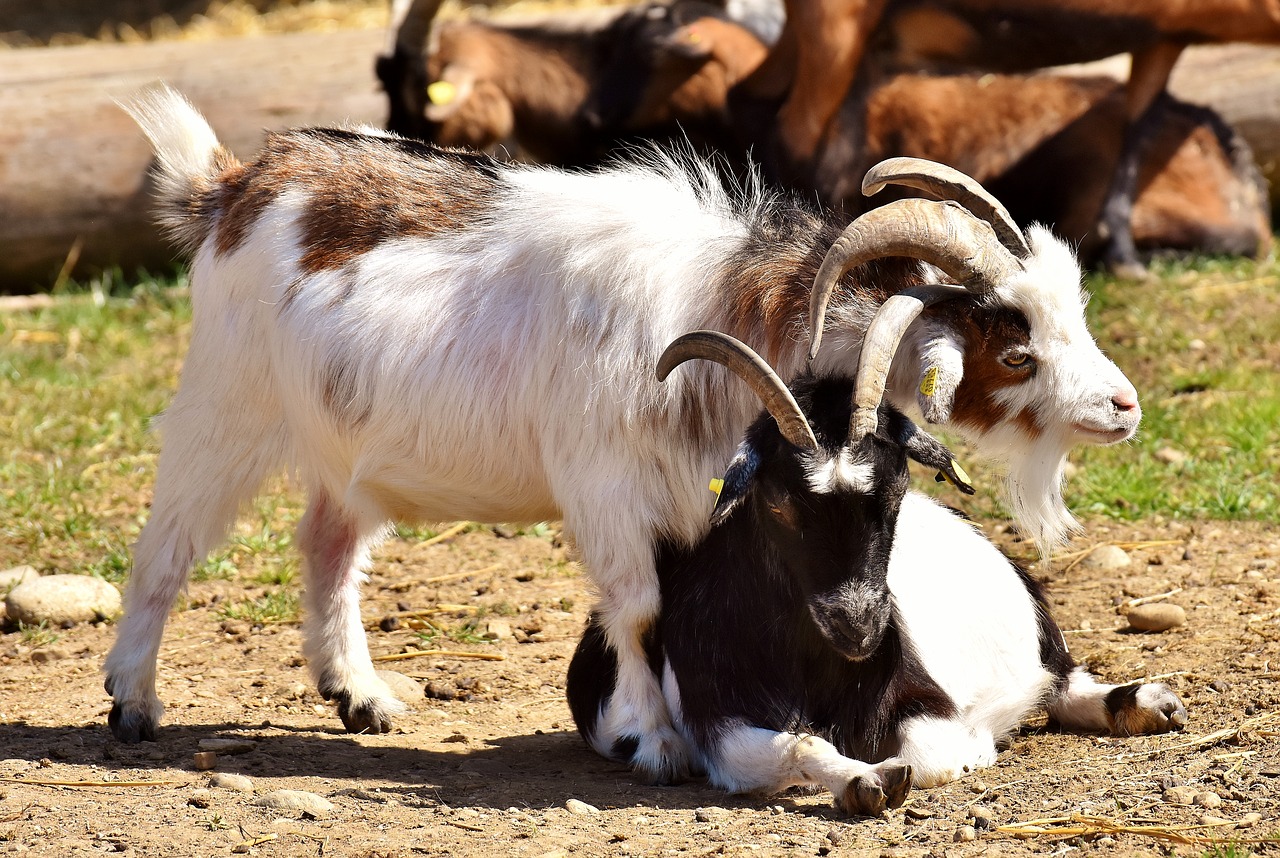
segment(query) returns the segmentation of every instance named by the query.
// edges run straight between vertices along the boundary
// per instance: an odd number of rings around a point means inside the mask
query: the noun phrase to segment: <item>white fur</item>
[[[749,220],[766,202],[758,187],[728,192],[706,165],[656,156],[591,176],[536,168],[502,169],[496,216],[466,230],[388,240],[341,268],[303,275],[299,217],[307,202],[305,185],[280,196],[259,216],[234,252],[219,255],[208,239],[196,251],[192,266],[193,337],[179,392],[167,414],[152,516],[138,542],[126,616],[106,667],[117,709],[154,724],[160,708],[154,692],[154,664],[166,614],[190,567],[223,539],[237,512],[270,473],[287,466],[352,529],[350,545],[303,539],[310,587],[334,587],[334,599],[308,599],[307,651],[314,668],[378,712],[392,711],[395,703],[375,681],[360,636],[357,593],[362,555],[380,540],[389,520],[564,520],[602,594],[601,612],[609,642],[619,656],[619,687],[603,725],[608,736],[639,735],[641,758],[679,769],[684,760],[638,638],[659,608],[652,544],[658,535],[692,544],[704,532],[714,497],[704,487],[730,457],[735,439],[758,410],[756,398],[718,367],[684,367],[664,385],[654,379],[653,368],[664,345],[690,329],[731,329],[718,277],[728,257],[742,248]],[[166,195],[179,199],[206,179],[216,139],[205,121],[175,92],[163,90],[130,109],[160,153]],[[871,310],[853,296],[834,305],[831,318],[847,322],[835,369],[850,373]],[[719,429],[698,444],[679,421],[682,393],[693,383],[707,387],[701,407]],[[788,378],[803,364],[803,344],[789,341],[772,362]],[[320,394],[336,366],[344,370],[343,402],[326,404]],[[738,335],[757,342],[764,337],[763,321]],[[898,398],[914,396],[913,380],[895,391]],[[782,323],[800,335],[800,318]]]

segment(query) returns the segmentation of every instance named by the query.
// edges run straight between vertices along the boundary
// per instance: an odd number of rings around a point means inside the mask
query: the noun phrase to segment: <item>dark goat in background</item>
[[[707,535],[692,548],[661,542],[657,557],[663,608],[648,649],[677,728],[689,743],[696,766],[716,785],[735,792],[776,792],[794,785],[826,787],[847,814],[874,814],[902,804],[911,787],[942,784],[994,763],[998,744],[1041,706],[1063,726],[1123,735],[1180,729],[1187,710],[1164,684],[1101,685],[1071,659],[1038,586],[965,521],[923,496],[908,493],[907,457],[942,471],[954,483],[972,492],[947,449],[889,406],[877,405],[885,382],[868,356],[897,346],[877,319],[869,333],[858,380],[804,375],[789,391],[761,359],[733,337],[702,331],[679,338],[659,361],[659,379],[685,360],[700,358],[723,363],[751,385],[766,404],[730,462]],[[634,748],[601,735],[597,728],[612,694],[616,665],[594,614],[569,668],[567,692],[575,722],[589,743],[605,757],[629,762]]]

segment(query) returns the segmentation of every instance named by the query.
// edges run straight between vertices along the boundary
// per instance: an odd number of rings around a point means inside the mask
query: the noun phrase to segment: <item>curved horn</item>
[[[1019,260],[994,239],[992,228],[955,203],[905,198],[865,213],[852,222],[830,248],[816,276],[810,302],[810,361],[816,356],[821,342],[827,304],[838,281],[849,270],[871,260],[889,256],[908,256],[930,263],[974,292],[986,293],[1023,269]]]
[[[389,47],[392,52],[414,57],[422,57],[426,52],[431,26],[440,8],[443,4],[443,0],[393,0],[391,14]]]
[[[853,394],[853,409],[850,425],[850,440],[855,443],[877,429],[877,409],[883,397],[893,359],[900,341],[910,325],[926,307],[941,300],[967,293],[963,287],[951,285],[914,286],[889,297],[872,320],[863,341]]]
[[[726,334],[706,330],[690,332],[679,337],[665,349],[657,364],[657,379],[662,382],[676,366],[691,359],[706,359],[725,366],[749,385],[775,420],[783,437],[795,446],[805,449],[816,449],[818,444],[810,426],[791,393],[767,362],[742,342]]]
[[[867,196],[875,195],[888,184],[902,185],[926,192],[941,200],[954,200],[978,217],[991,225],[1001,243],[1019,258],[1026,258],[1030,253],[1023,234],[1005,207],[979,183],[961,171],[937,162],[909,157],[895,157],[883,161],[872,167],[863,178],[862,193]]]

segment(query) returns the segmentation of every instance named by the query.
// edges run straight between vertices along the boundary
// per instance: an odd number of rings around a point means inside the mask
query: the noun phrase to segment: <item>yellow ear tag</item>
[[[952,459],[951,464],[953,470],[958,478],[966,485],[971,485],[970,478],[964,470],[956,460]]]
[[[716,494],[717,500],[723,488],[724,483],[723,479],[715,478],[709,482],[709,490]]]
[[[937,379],[939,372],[939,368],[935,366],[930,368],[924,373],[919,390],[921,394],[927,397],[931,397],[935,393],[937,385]]]
[[[426,93],[429,101],[433,104],[439,106],[444,106],[448,105],[454,101],[457,95],[457,89],[455,85],[448,81],[441,80],[432,83],[426,87]]]

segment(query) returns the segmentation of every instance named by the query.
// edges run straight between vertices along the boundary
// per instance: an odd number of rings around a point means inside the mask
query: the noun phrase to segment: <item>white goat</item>
[[[151,518],[140,535],[119,635],[106,663],[113,733],[126,741],[153,738],[163,709],[153,684],[164,620],[192,564],[216,546],[265,476],[288,465],[310,493],[298,540],[306,559],[305,651],[319,686],[352,731],[384,731],[401,705],[373,672],[359,615],[358,592],[369,553],[393,520],[563,521],[602,595],[600,617],[619,662],[617,689],[601,729],[637,745],[636,766],[657,780],[682,773],[688,758],[644,657],[643,641],[660,609],[653,548],[659,537],[691,545],[705,532],[711,499],[706,489],[756,410],[754,398],[710,372],[691,372],[664,389],[649,370],[668,340],[695,327],[717,328],[759,345],[785,374],[802,367],[810,286],[829,247],[849,253],[846,268],[877,255],[918,256],[984,291],[930,306],[896,358],[889,398],[911,403],[925,379],[925,417],[946,422],[1011,463],[1014,506],[1028,531],[1051,541],[1070,524],[1058,488],[1065,451],[1075,442],[1112,442],[1133,433],[1139,414],[1134,388],[1098,349],[1084,326],[1078,268],[1067,248],[1039,229],[1020,259],[996,242],[991,227],[955,204],[908,199],[863,216],[842,237],[836,216],[824,218],[757,190],[735,198],[703,167],[658,157],[589,175],[507,164],[368,131],[306,129],[270,135],[257,160],[242,165],[218,144],[208,124],[179,94],[161,88],[128,108],[157,149],[163,223],[192,251],[193,335],[180,388],[167,414]],[[848,371],[869,318],[889,294],[926,277],[916,259],[876,261],[851,276],[829,261],[823,276],[835,284],[819,371]],[[972,188],[946,175],[929,186],[954,191],[991,216]],[[921,183],[913,164],[886,178]]]

